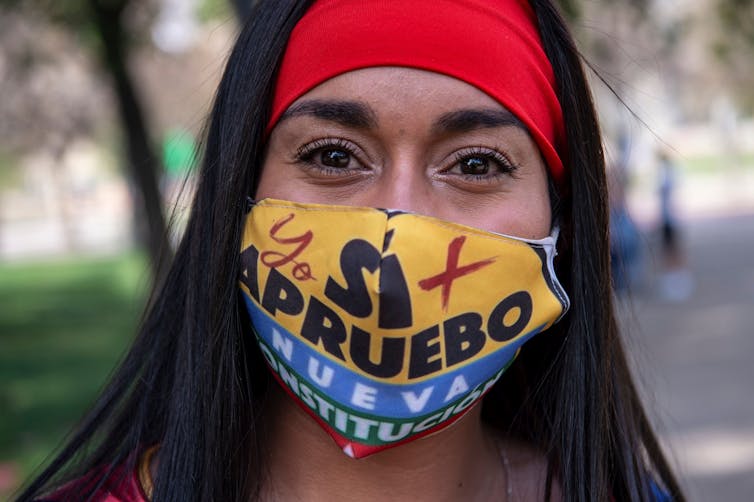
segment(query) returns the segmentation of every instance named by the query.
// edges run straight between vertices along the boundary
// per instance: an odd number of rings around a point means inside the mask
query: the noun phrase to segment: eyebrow
[[[434,134],[449,133],[459,133],[482,129],[513,126],[518,127],[525,131],[529,131],[526,127],[517,117],[507,110],[485,109],[463,109],[444,114],[434,123],[433,130]]]
[[[375,129],[378,125],[376,115],[370,106],[365,103],[357,101],[335,100],[307,100],[291,106],[281,117],[280,121],[299,116],[308,116],[323,120],[334,122],[343,126],[364,129]],[[507,110],[502,110],[481,108],[479,109],[465,109],[457,110],[443,114],[435,122],[432,127],[432,134],[460,133],[483,129],[514,126],[528,131],[527,127],[514,115]]]
[[[372,129],[377,127],[377,121],[376,116],[372,109],[364,103],[356,101],[326,100],[308,100],[299,103],[292,106],[281,116],[280,121],[290,118],[300,116],[310,116],[315,118],[334,122],[344,126],[363,129]]]

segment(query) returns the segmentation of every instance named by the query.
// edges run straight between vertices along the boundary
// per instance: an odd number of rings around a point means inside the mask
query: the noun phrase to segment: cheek
[[[287,164],[276,151],[271,150],[266,153],[258,179],[254,199],[272,198],[290,200],[297,200],[297,183],[293,172]]]
[[[510,195],[510,197],[506,202],[506,208],[499,217],[499,225],[507,227],[502,233],[530,239],[539,239],[547,237],[551,233],[552,223],[552,210],[546,176],[536,182],[520,189]]]
[[[550,203],[549,196],[546,192],[544,196],[540,196],[536,201],[532,200],[526,212],[522,217],[527,219],[527,226],[529,231],[526,237],[530,239],[541,239],[546,237],[550,234],[552,226],[551,204]]]
[[[293,160],[287,157],[291,155],[285,148],[285,144],[292,144],[292,140],[284,136],[279,129],[275,128],[272,132],[266,149],[258,178],[254,199],[272,198],[288,200],[296,200],[297,185],[296,172],[289,163]]]
[[[542,190],[538,191],[536,197],[532,197],[531,204],[528,211],[531,227],[531,234],[528,238],[537,239],[546,238],[550,233],[553,225],[552,218],[552,208],[547,184],[545,183]]]
[[[533,198],[529,197],[525,202],[506,209],[505,214],[500,217],[495,225],[498,232],[528,239],[541,239],[547,237],[550,233],[552,224],[549,198]]]
[[[269,158],[266,156],[261,168],[261,171],[258,178],[256,190],[254,196],[255,199],[260,199],[268,197],[274,197],[273,191],[279,182],[273,178],[276,171],[270,164]]]

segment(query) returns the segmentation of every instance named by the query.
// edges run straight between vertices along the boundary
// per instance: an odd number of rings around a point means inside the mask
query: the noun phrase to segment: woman
[[[210,121],[203,166],[191,218],[165,283],[159,288],[133,348],[92,411],[66,447],[19,499],[185,500],[659,500],[662,492],[683,499],[645,416],[628,372],[611,303],[604,166],[598,126],[577,53],[557,11],[546,0],[390,1],[325,0],[315,1],[262,1],[237,42],[220,85]]]

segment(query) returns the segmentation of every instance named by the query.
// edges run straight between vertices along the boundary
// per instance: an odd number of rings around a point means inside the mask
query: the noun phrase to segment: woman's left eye
[[[350,153],[342,149],[334,148],[329,148],[320,150],[320,160],[323,165],[334,168],[347,168],[351,158]]]
[[[450,174],[454,174],[473,181],[493,180],[501,176],[513,174],[518,167],[506,157],[497,151],[484,148],[473,148],[460,151],[456,153],[454,165],[447,172]]]
[[[488,158],[479,156],[472,157],[467,157],[460,160],[459,163],[460,169],[462,174],[479,175],[483,175],[488,173],[490,168],[489,164],[490,162]]]

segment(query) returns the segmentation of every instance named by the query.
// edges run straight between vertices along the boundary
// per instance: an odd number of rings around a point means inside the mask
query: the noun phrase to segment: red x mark
[[[462,276],[467,275],[488,265],[494,262],[495,258],[491,258],[466,265],[458,267],[458,262],[461,248],[466,239],[466,236],[461,236],[454,239],[449,245],[445,271],[437,275],[419,281],[419,286],[424,290],[429,291],[439,286],[442,286],[442,302],[443,310],[447,312],[447,307],[449,299],[451,286],[454,280]]]

